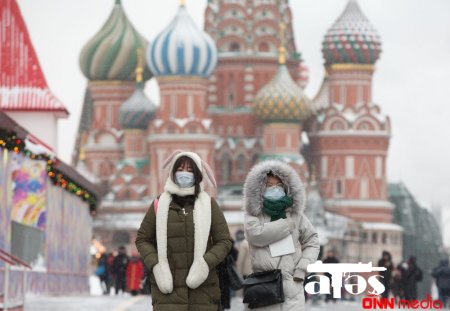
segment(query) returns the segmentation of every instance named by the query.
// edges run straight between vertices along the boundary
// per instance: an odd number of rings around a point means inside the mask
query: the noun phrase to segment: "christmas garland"
[[[57,168],[58,162],[52,155],[46,154],[37,154],[28,149],[27,149],[25,140],[17,136],[15,132],[5,130],[0,128],[0,148],[2,148],[17,153],[23,153],[28,157],[35,160],[45,160],[47,163],[46,168],[48,177],[54,185],[62,188],[72,194],[74,194],[84,201],[88,203],[91,211],[95,210],[97,203],[97,199],[93,194],[76,183]]]

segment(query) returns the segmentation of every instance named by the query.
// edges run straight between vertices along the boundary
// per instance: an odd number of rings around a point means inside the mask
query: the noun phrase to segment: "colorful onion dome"
[[[147,53],[147,61],[152,72],[157,76],[195,76],[206,77],[210,75],[216,67],[217,61],[217,50],[214,42],[210,36],[198,28],[187,12],[184,3],[182,3],[176,15],[172,21],[156,38],[149,46]]]
[[[322,51],[325,61],[325,65],[350,63],[363,64],[374,64],[379,58],[381,51],[381,41],[378,34],[372,25],[362,12],[356,0],[350,0],[342,14],[328,31],[325,36],[322,46]]]
[[[80,54],[80,67],[84,75],[90,80],[110,80],[131,81],[135,80],[134,72],[137,62],[137,50],[141,49],[145,50],[149,43],[137,32],[128,19],[119,0],[117,0],[111,14],[106,22],[99,32],[85,45]],[[146,68],[144,72],[144,80],[150,79],[152,75],[150,71]]]
[[[128,129],[146,129],[149,122],[155,114],[157,109],[156,105],[147,97],[143,91],[144,83],[137,83],[136,89],[132,95],[121,106],[119,112],[119,121],[123,128]]]
[[[253,104],[253,108],[256,115],[265,122],[295,122],[304,121],[310,117],[312,113],[310,100],[308,99],[299,85],[293,81],[286,66],[281,63],[274,78],[265,86],[260,90],[256,96]]]

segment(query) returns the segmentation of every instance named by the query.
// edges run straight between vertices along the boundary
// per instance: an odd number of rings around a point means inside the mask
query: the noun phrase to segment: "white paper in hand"
[[[292,235],[289,235],[284,238],[276,242],[269,245],[269,249],[272,257],[276,257],[288,254],[291,254],[295,252],[295,247]]]

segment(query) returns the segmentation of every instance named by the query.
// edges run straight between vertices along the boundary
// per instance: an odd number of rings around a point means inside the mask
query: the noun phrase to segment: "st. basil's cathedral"
[[[186,4],[182,0],[171,22],[149,41],[137,32],[118,0],[102,28],[82,47],[79,60],[80,69],[88,81],[72,161],[74,169],[57,157],[57,119],[67,118],[69,112],[48,86],[19,7],[16,0],[4,0],[0,10],[1,47],[0,68],[0,248],[47,270],[33,271],[28,278],[31,292],[56,294],[88,292],[89,261],[88,246],[93,234],[95,246],[111,251],[124,244],[132,254],[136,232],[153,199],[160,193],[167,174],[161,166],[173,151],[181,149],[197,152],[214,170],[219,187],[209,189],[221,206],[233,236],[240,239],[244,215],[242,197],[243,183],[248,172],[256,162],[271,159],[283,160],[297,171],[305,185],[307,196],[305,212],[318,231],[322,251],[335,250],[342,263],[375,262],[384,250],[391,252],[394,264],[414,255],[423,271],[431,271],[443,254],[443,245],[439,226],[429,211],[419,205],[403,183],[387,184],[386,165],[391,134],[390,120],[372,100],[372,79],[381,51],[380,37],[355,0],[349,0],[341,14],[324,35],[322,46],[325,74],[320,90],[311,99],[303,91],[308,81],[308,70],[297,47],[292,24],[294,15],[287,0],[208,0],[203,31],[190,16]],[[153,103],[144,92],[146,81],[156,79],[160,93],[159,104]],[[430,275],[426,274],[419,286],[419,296],[427,293],[433,281]],[[33,214],[40,222],[18,217],[15,209],[23,210],[32,206]],[[3,264],[0,259],[0,292],[3,284]],[[35,245],[15,241],[25,237]]]
[[[133,244],[137,228],[155,196],[160,193],[167,174],[161,166],[172,152],[179,149],[195,151],[212,166],[219,184],[216,195],[233,233],[242,228],[242,188],[246,174],[256,162],[275,158],[289,163],[300,175],[307,187],[308,199],[306,212],[316,227],[325,249],[336,249],[344,262],[372,261],[378,258],[383,250],[389,250],[397,263],[402,257],[402,227],[393,223],[394,205],[388,199],[386,165],[390,135],[390,120],[372,100],[372,79],[381,50],[380,37],[355,1],[350,0],[341,14],[324,36],[322,50],[326,75],[318,94],[309,99],[303,91],[308,79],[308,71],[297,49],[292,24],[294,17],[287,0],[208,0],[203,31],[191,19],[185,3],[181,1],[173,20],[150,42],[137,32],[125,13],[120,0],[116,0],[114,7],[106,23],[80,51],[80,68],[88,81],[73,161],[80,172],[99,185],[104,196],[94,220],[94,234],[108,248]],[[152,102],[144,93],[145,82],[152,78],[156,79],[160,90],[159,106]]]

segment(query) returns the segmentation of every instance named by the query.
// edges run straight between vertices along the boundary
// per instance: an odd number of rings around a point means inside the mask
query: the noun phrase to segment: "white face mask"
[[[193,186],[195,182],[194,175],[192,172],[183,171],[179,171],[175,173],[175,181],[177,185],[181,188],[186,188],[191,187]]]
[[[264,198],[272,200],[278,200],[282,198],[286,195],[284,188],[280,186],[270,186],[272,187],[267,187],[265,192],[264,194]]]

